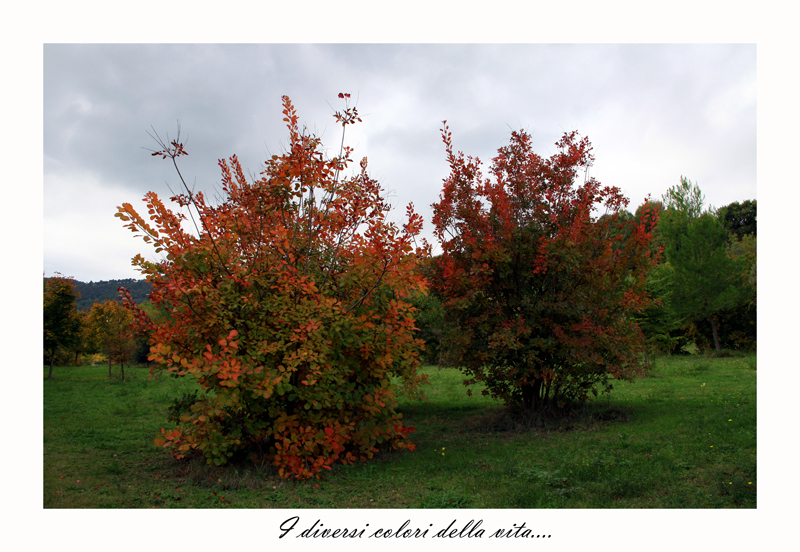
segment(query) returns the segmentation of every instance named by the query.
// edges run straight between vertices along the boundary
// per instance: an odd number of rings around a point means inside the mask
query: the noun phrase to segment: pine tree
[[[659,226],[665,241],[665,252],[668,265],[667,273],[669,281],[668,299],[670,308],[679,316],[686,320],[701,318],[708,321],[711,327],[715,349],[721,350],[715,314],[736,305],[742,300],[743,284],[739,263],[727,255],[727,233],[712,209],[702,210],[703,197],[697,185],[682,177],[681,184],[670,189],[663,197],[666,209]]]

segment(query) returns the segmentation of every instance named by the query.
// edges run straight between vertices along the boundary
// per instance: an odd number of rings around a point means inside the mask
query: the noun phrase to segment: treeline
[[[77,280],[73,280],[77,291],[80,295],[76,306],[78,311],[90,311],[93,303],[102,303],[108,300],[119,301],[119,296],[118,287],[124,287],[130,292],[133,299],[137,304],[145,302],[148,298],[150,292],[151,286],[145,279],[131,279],[83,282]]]

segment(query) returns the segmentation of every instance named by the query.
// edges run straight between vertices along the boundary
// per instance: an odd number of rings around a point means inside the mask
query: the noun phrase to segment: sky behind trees
[[[345,143],[355,147],[355,160],[367,155],[371,175],[381,181],[400,218],[410,201],[425,218],[425,234],[432,243],[430,214],[448,170],[439,131],[445,118],[453,133],[454,147],[489,164],[498,147],[507,144],[512,128],[531,132],[536,152],[549,157],[562,132],[577,130],[593,142],[596,162],[590,174],[604,184],[620,187],[635,209],[649,193],[656,199],[684,176],[699,184],[709,205],[719,206],[756,197],[756,45],[750,44],[649,45],[645,44],[361,44],[169,45],[45,44],[43,51],[44,117],[43,256],[45,276],[57,271],[83,281],[141,277],[129,264],[136,252],[154,260],[154,252],[113,217],[117,206],[128,201],[139,209],[144,193],[151,189],[166,199],[181,184],[170,163],[150,156],[157,145],[148,133],[174,138],[179,124],[189,156],[182,158],[181,169],[190,185],[212,197],[219,191],[218,159],[237,154],[245,170],[256,176],[268,155],[279,153],[287,138],[280,107],[281,95],[290,96],[303,123],[321,136],[331,156],[337,152],[341,134],[331,114],[344,106],[337,93],[349,92],[364,122],[349,128]]]

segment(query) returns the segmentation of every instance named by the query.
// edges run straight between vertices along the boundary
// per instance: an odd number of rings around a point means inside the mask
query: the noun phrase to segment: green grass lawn
[[[189,382],[162,377],[150,381],[145,368],[126,368],[126,382],[107,378],[107,366],[54,368],[54,380],[44,381],[43,502],[44,508],[476,508],[756,508],[756,355],[742,355],[730,358],[684,357],[661,358],[652,376],[633,383],[617,382],[611,395],[603,397],[568,419],[527,428],[509,417],[502,405],[478,394],[467,397],[459,371],[426,367],[433,384],[425,389],[428,402],[403,400],[401,409],[408,424],[417,428],[412,437],[418,450],[382,454],[369,463],[334,467],[323,479],[297,483],[280,479],[269,466],[230,466],[214,469],[199,461],[177,462],[152,443],[173,399],[189,389]]]

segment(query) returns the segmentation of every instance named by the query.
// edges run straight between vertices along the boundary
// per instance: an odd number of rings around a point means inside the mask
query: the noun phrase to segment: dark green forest
[[[147,300],[150,292],[151,286],[147,281],[134,279],[120,279],[118,280],[98,281],[82,282],[77,280],[73,280],[80,295],[77,301],[77,310],[82,311],[89,311],[94,303],[101,303],[109,299],[119,301],[119,296],[118,287],[125,287],[131,294],[135,302],[139,304]]]

